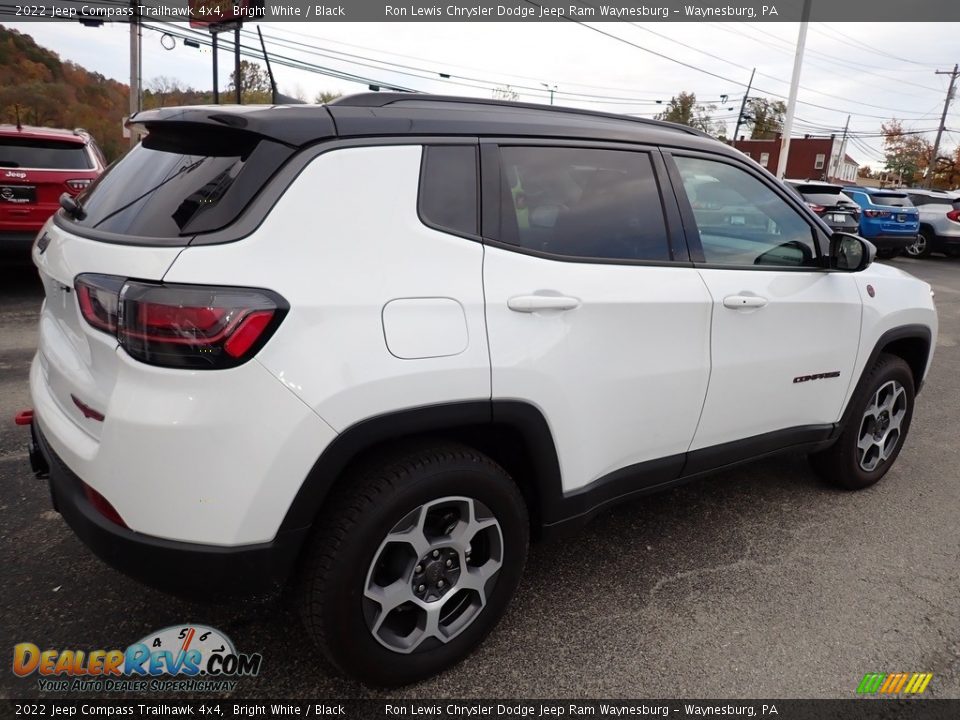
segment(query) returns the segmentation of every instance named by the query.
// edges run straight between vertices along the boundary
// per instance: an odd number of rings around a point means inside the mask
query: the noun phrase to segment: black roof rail
[[[392,92],[369,92],[343,96],[326,104],[330,106],[377,108],[406,103],[429,102],[456,104],[477,104],[510,109],[519,109],[570,114],[628,122],[677,131],[700,137],[713,138],[709,134],[694,128],[677,123],[605,112],[553,105],[547,105],[494,99],[420,93]]]

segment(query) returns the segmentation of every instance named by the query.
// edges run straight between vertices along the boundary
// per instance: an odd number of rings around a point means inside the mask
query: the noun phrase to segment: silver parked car
[[[916,242],[905,249],[906,254],[915,257],[925,257],[934,252],[940,252],[953,257],[960,257],[960,197],[957,193],[923,189],[903,189],[920,213],[920,228]]]

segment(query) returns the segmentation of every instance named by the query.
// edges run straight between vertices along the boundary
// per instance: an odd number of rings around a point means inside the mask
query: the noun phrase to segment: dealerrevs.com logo
[[[90,650],[68,649],[42,649],[34,643],[26,642],[15,645],[13,653],[13,673],[22,678],[37,676],[38,689],[42,691],[118,692],[145,691],[227,692],[235,689],[240,677],[257,676],[262,664],[262,654],[237,653],[231,640],[223,633],[211,627],[199,625],[183,625],[169,627],[148,635],[125,649],[98,649]]]

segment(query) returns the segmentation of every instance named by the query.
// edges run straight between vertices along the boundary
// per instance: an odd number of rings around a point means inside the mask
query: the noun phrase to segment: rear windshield
[[[0,167],[11,168],[69,170],[85,170],[94,168],[92,161],[83,144],[76,142],[0,136]]]
[[[871,197],[874,204],[891,206],[896,207],[913,207],[912,203],[906,195],[889,193],[872,193]]]
[[[71,223],[87,229],[140,238],[171,238],[220,229],[234,220],[277,168],[291,154],[288,148],[247,135],[226,141],[227,130],[219,138],[200,141],[199,134],[172,137],[153,132],[122,159],[109,167],[79,199],[86,214],[83,220],[68,219]]]

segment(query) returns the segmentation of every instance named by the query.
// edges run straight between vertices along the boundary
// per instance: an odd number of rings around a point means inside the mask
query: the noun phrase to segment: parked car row
[[[29,255],[29,247],[48,218],[60,208],[59,199],[64,192],[76,197],[102,173],[106,166],[105,158],[93,138],[83,129],[67,130],[39,127],[0,125],[0,251],[25,261]]]
[[[820,181],[787,180],[785,181],[830,228],[836,231],[856,233],[872,242],[877,248],[878,256],[890,258],[903,253],[913,257],[926,257],[935,252],[960,257],[960,193],[914,188],[889,189],[847,186]]]

